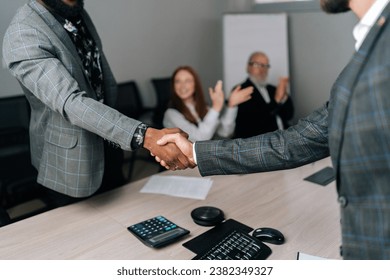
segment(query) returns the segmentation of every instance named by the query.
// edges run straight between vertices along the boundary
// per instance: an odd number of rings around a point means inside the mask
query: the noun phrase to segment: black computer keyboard
[[[196,260],[263,260],[267,258],[271,253],[271,249],[259,240],[240,230],[235,229],[230,232],[218,242],[215,244],[213,244],[206,250],[203,253],[199,254],[192,259]]]

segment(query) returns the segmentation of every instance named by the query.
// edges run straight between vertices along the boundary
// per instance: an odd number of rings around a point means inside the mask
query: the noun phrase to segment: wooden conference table
[[[196,255],[181,245],[211,228],[196,225],[192,220],[190,214],[193,209],[200,206],[214,206],[222,209],[227,219],[233,219],[254,228],[263,227],[272,227],[278,229],[285,235],[286,241],[283,245],[266,244],[273,250],[268,259],[294,260],[297,256],[297,252],[333,259],[340,259],[339,248],[341,240],[339,210],[334,181],[325,187],[303,180],[307,176],[331,164],[330,159],[326,158],[315,163],[289,170],[243,175],[212,176],[213,184],[205,200],[188,199],[156,194],[139,193],[148,178],[131,183],[122,187],[81,202],[52,210],[25,220],[0,228],[0,259],[46,259],[93,259],[97,260],[190,259]],[[162,215],[190,231],[190,235],[176,243],[160,249],[153,249],[144,245],[126,230],[128,226],[158,215]],[[201,177],[196,169],[172,172],[168,170],[158,175],[171,175]]]

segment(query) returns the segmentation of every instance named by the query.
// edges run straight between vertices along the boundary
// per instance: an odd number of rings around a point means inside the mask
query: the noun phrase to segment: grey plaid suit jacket
[[[88,28],[102,53],[102,62],[106,105],[96,101],[96,96],[87,77],[84,73],[83,67],[73,43],[64,29],[52,15],[40,4],[33,0],[18,10],[6,32],[3,44],[3,55],[6,65],[21,84],[24,92],[28,99],[32,110],[30,128],[32,162],[38,171],[38,182],[47,187],[62,193],[76,197],[83,197],[91,195],[100,187],[104,169],[103,138],[126,150],[131,150],[130,144],[135,130],[140,122],[126,117],[110,107],[114,105],[116,98],[116,83],[102,50],[101,42],[92,22],[85,11],[82,15]]]
[[[350,62],[338,77],[331,91],[330,101],[288,130],[265,134],[246,139],[196,142],[195,146],[199,170],[203,176],[217,174],[249,173],[292,168],[324,158],[330,154],[336,174],[342,221],[342,250],[344,259],[390,259],[390,38],[389,15],[390,6],[388,4],[376,24],[370,31],[358,52],[354,54]]]

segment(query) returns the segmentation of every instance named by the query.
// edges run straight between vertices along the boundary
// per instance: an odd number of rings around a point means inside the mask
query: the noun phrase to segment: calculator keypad
[[[158,216],[153,218],[152,218],[128,227],[128,230],[131,232],[147,245],[153,247],[160,247],[168,244],[189,233],[189,231],[185,229],[180,227],[174,223],[162,216]]]

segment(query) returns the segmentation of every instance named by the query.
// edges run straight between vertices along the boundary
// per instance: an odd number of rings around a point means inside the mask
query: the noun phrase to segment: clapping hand
[[[282,77],[279,79],[279,83],[276,90],[275,97],[274,97],[276,102],[278,103],[282,103],[286,101],[288,97],[287,88],[289,82],[289,78],[287,77]]]
[[[241,90],[241,86],[237,86],[231,93],[228,104],[229,107],[234,107],[242,103],[247,101],[252,98],[252,94],[254,89],[253,87],[249,87],[242,89]]]
[[[222,81],[218,80],[214,88],[209,88],[209,93],[212,103],[212,107],[215,111],[220,112],[222,109],[224,105],[225,96],[222,88]]]

